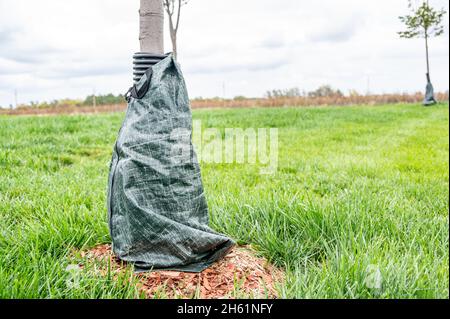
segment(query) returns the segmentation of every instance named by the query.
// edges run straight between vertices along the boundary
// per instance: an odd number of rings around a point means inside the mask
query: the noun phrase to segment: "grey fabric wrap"
[[[426,91],[423,103],[423,105],[427,106],[432,105],[437,103],[437,102],[434,97],[434,90],[433,86],[430,81],[428,81],[426,87]]]
[[[204,194],[198,161],[191,141],[192,133],[192,119],[186,87],[180,68],[171,55],[153,66],[151,80],[145,74],[136,85],[138,89],[150,81],[148,91],[141,99],[131,98],[128,104],[128,108],[114,148],[110,169],[108,187],[108,218],[114,253],[122,260],[133,263],[136,271],[159,269],[200,272],[225,255],[234,244],[231,239],[212,230],[209,226],[208,209]],[[180,149],[188,150],[188,157],[183,153]]]

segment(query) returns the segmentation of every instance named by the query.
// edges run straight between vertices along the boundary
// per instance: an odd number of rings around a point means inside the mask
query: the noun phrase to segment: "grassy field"
[[[276,175],[260,175],[258,165],[202,164],[202,173],[210,211],[212,227],[231,236],[241,243],[252,243],[257,251],[275,264],[286,269],[286,281],[279,288],[282,298],[449,298],[449,160],[449,117],[448,104],[425,108],[418,105],[392,105],[388,106],[202,110],[194,111],[194,119],[201,119],[204,127],[279,127],[279,165]],[[113,281],[112,276],[101,276],[87,267],[80,275],[78,285],[69,285],[67,266],[77,262],[72,250],[109,242],[105,201],[108,170],[112,147],[124,114],[115,114],[36,117],[0,117],[0,298],[134,298],[140,296],[128,272]],[[369,285],[374,275],[381,279],[381,288]]]

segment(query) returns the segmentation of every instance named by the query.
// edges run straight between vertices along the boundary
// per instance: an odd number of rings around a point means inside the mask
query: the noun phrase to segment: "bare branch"
[[[176,23],[175,29],[175,33],[177,33],[179,25],[180,20],[180,16],[181,10],[182,0],[178,0],[178,11]]]
[[[189,0],[163,0],[164,7],[169,19],[169,25],[170,35],[172,43],[174,57],[176,58],[177,54],[177,33],[179,29],[181,14],[181,7],[189,2]]]
[[[169,17],[171,17],[173,13],[172,14],[171,7],[171,0],[164,0],[164,6],[167,13]]]

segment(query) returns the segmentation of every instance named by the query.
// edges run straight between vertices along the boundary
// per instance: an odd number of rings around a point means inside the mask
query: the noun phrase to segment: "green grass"
[[[448,104],[425,108],[418,105],[383,106],[212,110],[194,111],[194,119],[201,119],[204,127],[279,127],[279,167],[275,175],[260,175],[258,165],[202,164],[202,174],[210,210],[212,227],[233,237],[240,243],[252,243],[259,253],[287,271],[286,282],[278,287],[283,298],[449,298],[449,221],[448,217],[449,189],[449,117]],[[116,114],[38,117],[0,117],[0,298],[133,298],[140,297],[128,272],[116,280],[85,270],[79,274],[79,285],[69,286],[70,273],[65,268],[75,262],[72,251],[109,241],[105,200],[108,169],[113,144],[124,115]],[[368,288],[365,281],[371,269],[378,269],[382,278],[382,289]]]

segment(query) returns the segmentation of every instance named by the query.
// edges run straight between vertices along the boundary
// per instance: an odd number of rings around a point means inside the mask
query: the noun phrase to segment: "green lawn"
[[[385,106],[211,110],[194,111],[194,119],[201,119],[204,127],[277,127],[279,131],[279,166],[275,175],[260,175],[258,165],[202,164],[202,174],[210,211],[212,227],[231,236],[241,243],[250,243],[264,256],[287,271],[286,282],[279,287],[281,296],[287,298],[448,298],[449,290],[449,117],[448,104],[425,108],[418,105],[391,105]],[[80,274],[79,285],[69,285],[67,266],[76,262],[72,250],[109,242],[105,197],[109,164],[113,144],[124,115],[123,113],[100,115],[33,117],[0,117],[0,298],[133,298],[139,296],[128,272],[114,281],[111,276],[102,277],[88,267]],[[381,279],[381,289],[367,287],[367,278],[379,272]]]

